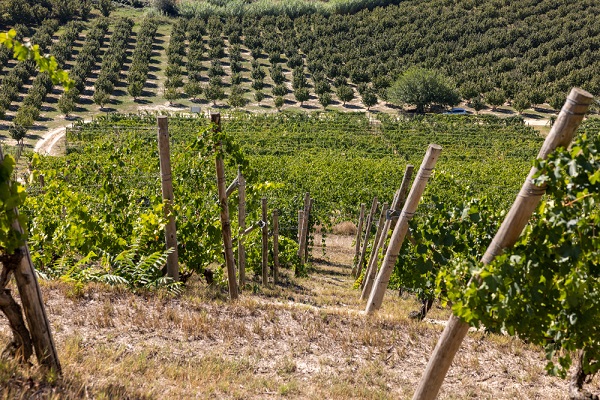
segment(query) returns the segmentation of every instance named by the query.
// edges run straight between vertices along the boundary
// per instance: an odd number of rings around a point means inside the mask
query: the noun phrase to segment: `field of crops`
[[[72,73],[76,89],[65,95],[42,74],[38,77],[31,63],[11,61],[5,52],[0,56],[0,114],[6,122],[0,126],[5,136],[20,139],[29,131],[30,136],[63,123],[63,116],[74,118],[105,111],[133,112],[174,106],[184,109],[190,106],[251,109],[271,112],[281,109],[313,109],[362,110],[370,107],[389,112],[387,89],[397,76],[411,66],[434,69],[451,78],[465,101],[477,100],[495,106],[509,102],[523,110],[534,104],[548,103],[554,108],[559,107],[569,87],[580,86],[594,93],[598,91],[598,80],[593,73],[597,66],[593,56],[598,40],[596,3],[580,0],[574,6],[563,4],[554,7],[553,2],[529,2],[518,6],[490,1],[474,8],[469,2],[450,8],[442,0],[425,3],[409,1],[377,8],[380,2],[354,2],[358,9],[341,10],[352,2],[336,2],[339,11],[292,12],[284,9],[258,17],[242,4],[238,14],[229,12],[240,4],[225,1],[209,16],[191,6],[180,10],[185,18],[175,19],[162,17],[136,9],[114,9],[110,20],[90,11],[61,27],[56,19],[46,19],[38,28],[19,26],[18,37],[30,37],[43,50],[55,54],[59,65]],[[538,32],[546,32],[543,39]]]
[[[456,187],[470,188],[472,194],[491,197],[499,210],[509,204],[540,145],[541,139],[534,130],[517,121],[488,117],[463,118],[450,116],[436,116],[400,121],[384,116],[379,120],[371,120],[363,114],[313,114],[268,115],[232,114],[223,117],[223,130],[241,149],[243,156],[228,157],[227,181],[232,181],[239,163],[249,185],[248,210],[258,220],[260,196],[269,198],[269,207],[279,209],[283,234],[294,238],[297,233],[297,211],[302,205],[303,194],[308,191],[315,200],[315,222],[325,224],[354,219],[360,203],[370,202],[373,196],[389,202],[400,184],[406,163],[419,165],[428,143],[439,142],[444,148],[437,170],[441,178],[432,180],[429,192],[452,204],[462,197]],[[67,135],[67,157],[44,157],[34,160],[36,174],[44,175],[45,187],[39,187],[38,179],[29,189],[28,211],[32,217],[31,248],[41,265],[50,266],[60,257],[68,255],[80,257],[99,249],[115,255],[131,244],[140,242],[143,251],[156,251],[162,247],[162,215],[155,118],[151,116],[113,116],[71,128]],[[214,165],[204,147],[202,133],[209,125],[205,118],[172,117],[169,123],[172,145],[173,176],[182,260],[190,268],[199,270],[219,258],[219,234]],[[54,215],[63,215],[58,222]]]

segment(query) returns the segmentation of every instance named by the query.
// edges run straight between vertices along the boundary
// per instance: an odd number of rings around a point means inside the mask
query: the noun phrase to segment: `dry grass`
[[[161,294],[134,295],[118,289],[90,286],[74,295],[70,286],[56,282],[44,283],[42,287],[64,372],[61,380],[32,368],[23,368],[8,362],[0,363],[0,398],[61,398],[132,399],[189,398],[250,399],[279,398],[306,399],[368,399],[409,398],[443,327],[439,325],[415,322],[406,316],[419,305],[411,298],[402,298],[395,292],[388,292],[381,314],[368,318],[361,314],[363,307],[349,277],[352,238],[347,236],[329,236],[327,254],[317,261],[309,277],[296,279],[284,270],[283,284],[259,289],[256,295],[247,290],[238,302],[231,303],[220,293],[211,292],[199,281],[193,281],[179,299]],[[566,382],[544,375],[544,354],[516,339],[474,332],[468,336],[449,373],[440,395],[441,399],[487,398],[491,399],[560,398],[566,391]],[[7,342],[9,331],[5,321],[0,319],[0,341]],[[431,317],[443,320],[448,317],[448,310],[435,308]],[[319,248],[313,254],[323,254]]]
[[[356,235],[357,231],[357,228],[353,221],[343,221],[333,226],[332,229],[333,234],[347,236]]]

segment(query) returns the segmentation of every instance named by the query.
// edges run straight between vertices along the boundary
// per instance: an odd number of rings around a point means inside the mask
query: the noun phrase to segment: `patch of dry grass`
[[[367,318],[362,312],[364,306],[350,279],[351,237],[329,236],[327,254],[314,263],[314,271],[307,278],[294,278],[290,271],[283,271],[282,284],[259,289],[256,295],[247,290],[235,303],[227,301],[225,292],[211,291],[199,280],[193,280],[180,298],[150,293],[135,295],[122,290],[94,285],[86,287],[75,296],[69,295],[70,287],[64,283],[46,282],[42,286],[64,373],[61,379],[49,376],[34,368],[25,368],[9,363],[0,363],[0,398],[28,398],[39,391],[46,398],[133,398],[138,399],[181,398],[263,399],[269,397],[300,399],[392,399],[410,397],[444,326],[410,320],[406,315],[420,305],[411,297],[402,297],[390,290],[380,313]],[[474,332],[469,334],[450,371],[439,399],[485,398],[496,399],[533,398],[560,398],[566,391],[565,381],[544,375],[544,353],[516,339]],[[0,340],[6,342],[10,334],[4,320],[0,318]],[[434,307],[432,318],[446,320],[450,311]]]

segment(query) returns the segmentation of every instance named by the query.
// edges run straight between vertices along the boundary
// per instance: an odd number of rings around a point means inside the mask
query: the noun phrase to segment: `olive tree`
[[[412,67],[403,73],[392,85],[388,90],[388,98],[391,103],[401,106],[406,104],[411,105],[415,105],[417,113],[424,113],[426,107],[435,104],[446,106],[453,106],[459,103],[460,98],[456,90],[450,81],[439,73],[435,71],[416,67]]]

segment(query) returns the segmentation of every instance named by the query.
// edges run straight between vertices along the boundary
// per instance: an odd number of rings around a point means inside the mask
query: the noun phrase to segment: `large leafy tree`
[[[458,93],[448,79],[436,71],[413,67],[404,72],[394,83],[388,90],[388,98],[391,103],[398,105],[415,105],[417,113],[424,113],[426,107],[435,104],[446,106],[452,106],[458,104],[460,99]]]

